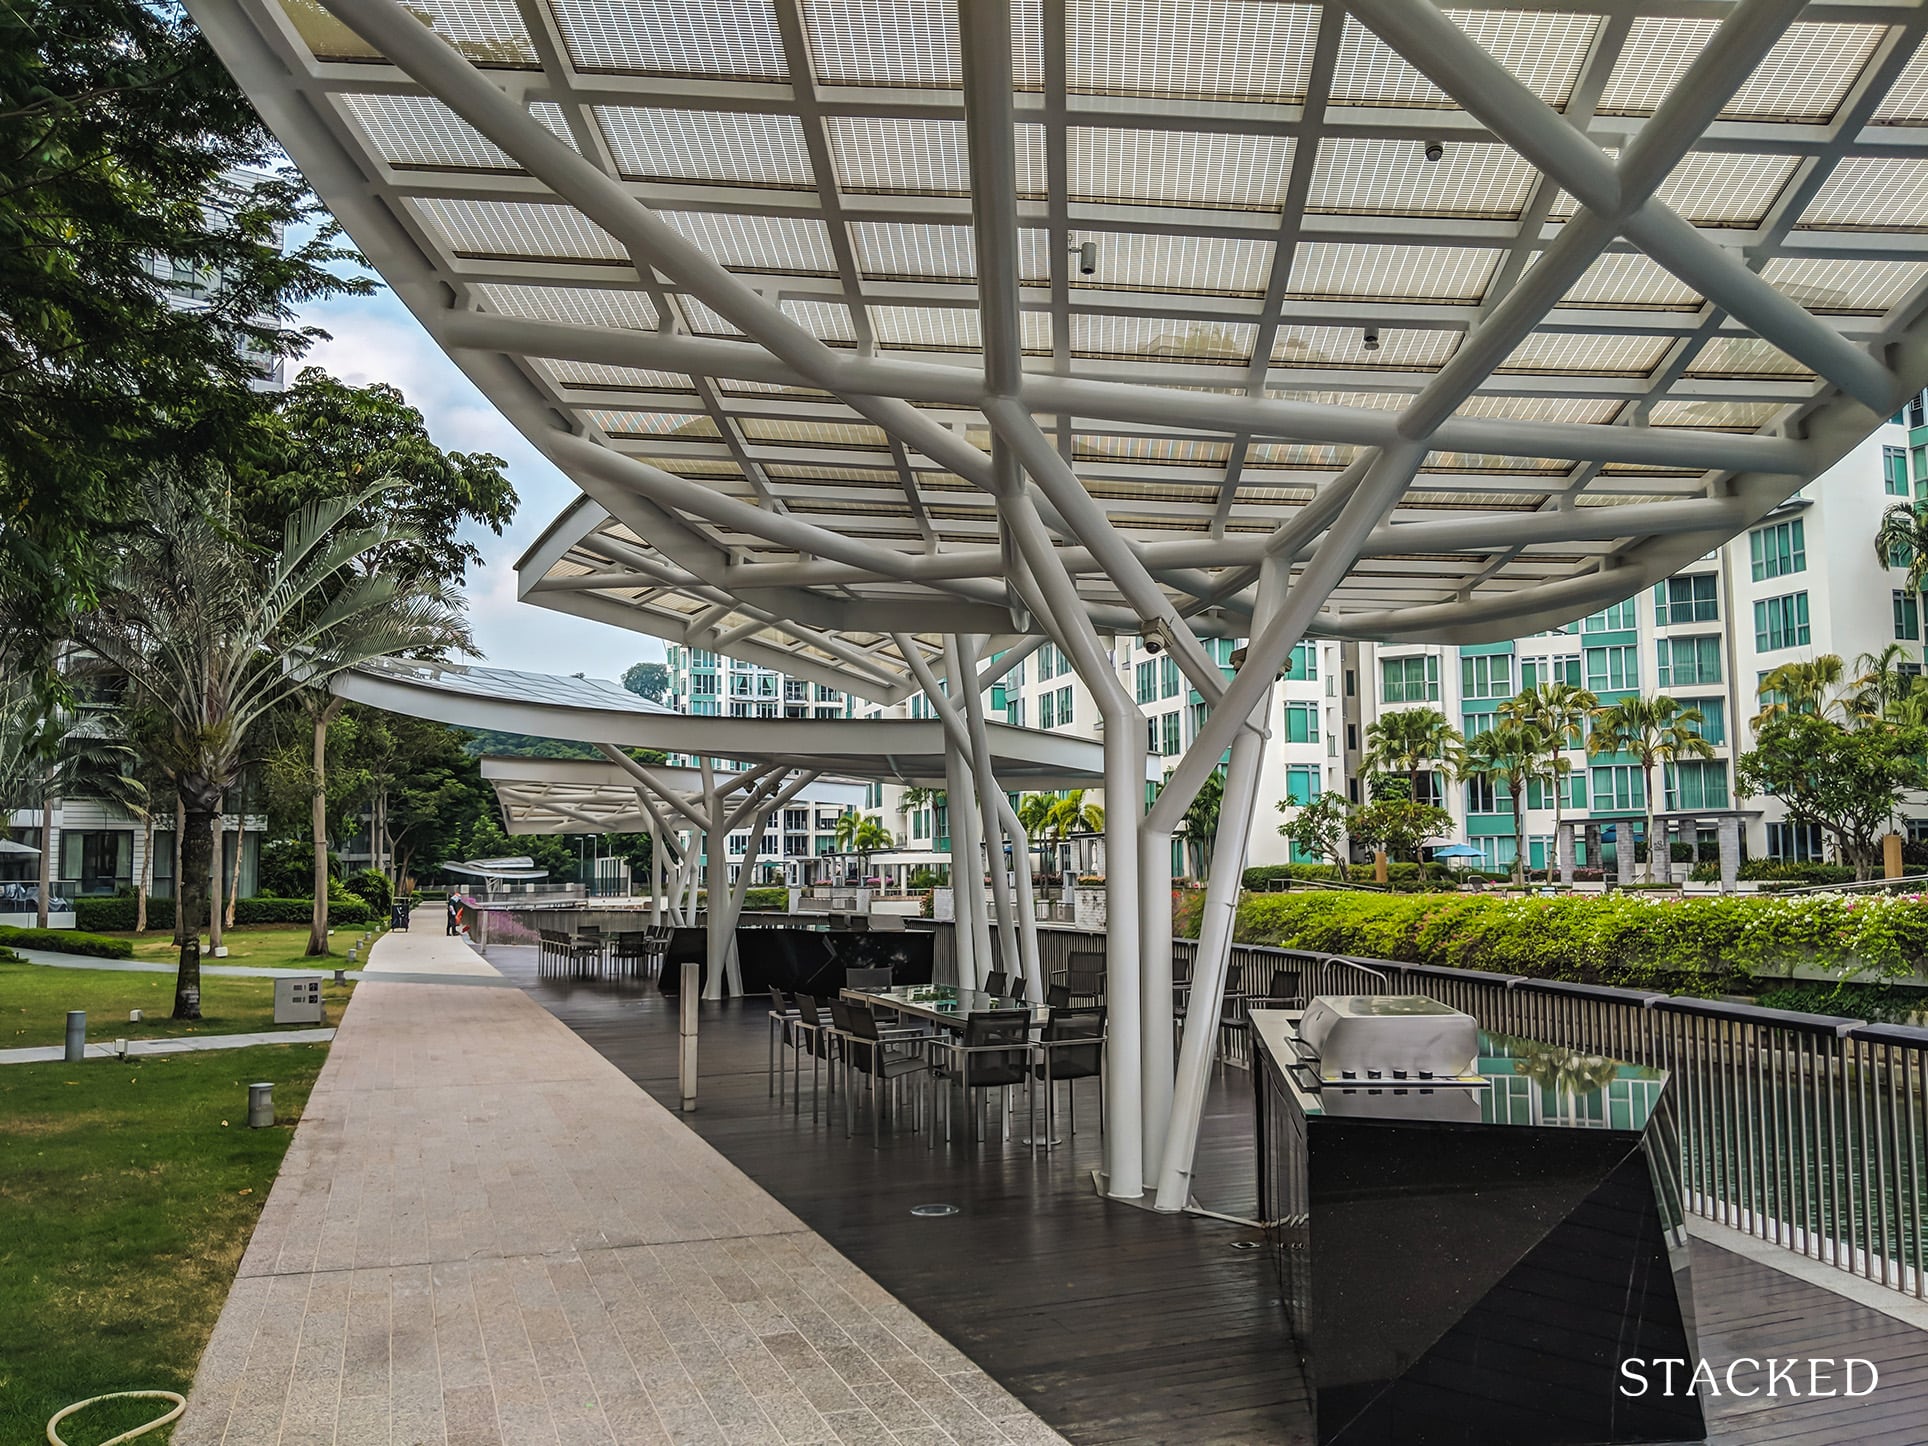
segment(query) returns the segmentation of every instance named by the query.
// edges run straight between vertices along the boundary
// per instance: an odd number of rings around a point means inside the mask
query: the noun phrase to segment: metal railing
[[[1671,1074],[1687,1211],[1915,1298],[1928,1296],[1928,1030],[1690,997],[1253,945],[1233,946],[1227,992],[1266,996],[1276,969],[1299,971],[1304,994],[1420,993],[1473,1015],[1489,1032],[1520,1036],[1595,1056],[1665,1069]],[[1041,952],[1049,960],[1104,949],[1102,934],[1053,929],[1040,932]],[[1184,939],[1174,943],[1174,972],[1188,974],[1197,945]],[[1228,1062],[1241,1063],[1239,1045],[1228,1039]]]

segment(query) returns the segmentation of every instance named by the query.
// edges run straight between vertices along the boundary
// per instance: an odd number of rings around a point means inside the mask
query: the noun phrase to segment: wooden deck
[[[874,1150],[865,1120],[846,1142],[840,1116],[812,1123],[807,1072],[801,1108],[768,1095],[766,1004],[753,1001],[702,1007],[700,1110],[684,1119],[699,1133],[1066,1437],[1081,1443],[1298,1443],[1310,1440],[1284,1359],[1283,1322],[1265,1253],[1233,1249],[1254,1232],[1208,1219],[1163,1217],[1098,1199],[1090,1183],[1099,1148],[1094,1087],[1083,1085],[1077,1137],[1045,1154],[997,1140],[927,1147],[925,1135],[888,1132]],[[1928,1441],[1928,1332],[1733,1253],[1696,1240],[1693,1265],[1701,1354],[1719,1369],[1735,1357],[1867,1357],[1881,1369],[1881,1387],[1867,1399],[1710,1400],[1710,1440],[1721,1446],[1924,1446]],[[675,1107],[675,1017],[651,983],[539,980],[533,949],[493,948],[489,959],[660,1101]],[[1197,1193],[1206,1207],[1241,1216],[1255,1210],[1248,1076],[1231,1069],[1220,1074],[1201,1136]],[[936,1201],[961,1207],[952,1218],[912,1218],[911,1206]]]

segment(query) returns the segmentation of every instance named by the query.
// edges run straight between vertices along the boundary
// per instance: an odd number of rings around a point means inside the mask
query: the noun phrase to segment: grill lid
[[[1323,1083],[1344,1084],[1387,1081],[1455,1082],[1474,1074],[1478,1050],[1478,1024],[1473,1016],[1421,995],[1388,995],[1384,996],[1320,996],[1312,1000],[1300,1022],[1295,1044],[1304,1063]]]

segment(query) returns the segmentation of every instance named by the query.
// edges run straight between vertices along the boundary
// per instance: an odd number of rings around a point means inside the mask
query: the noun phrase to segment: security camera
[[[1079,259],[1079,268],[1081,273],[1088,276],[1094,274],[1097,269],[1097,242],[1088,240],[1075,248]]]
[[[1154,635],[1147,635],[1143,640],[1145,649],[1148,653],[1156,655],[1163,651],[1164,645],[1163,640]]]
[[[1364,329],[1362,336],[1362,345],[1365,351],[1377,351],[1380,346],[1380,340],[1379,329],[1375,326],[1369,326]]]
[[[1425,159],[1429,162],[1437,162],[1443,158],[1443,145],[1437,141],[1429,141],[1424,148]]]

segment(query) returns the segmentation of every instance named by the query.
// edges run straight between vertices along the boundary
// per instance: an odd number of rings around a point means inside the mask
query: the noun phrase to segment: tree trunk
[[[1558,754],[1555,754],[1556,765],[1551,775],[1551,785],[1554,797],[1555,824],[1552,848],[1546,863],[1548,884],[1553,883],[1560,867],[1560,846],[1563,811],[1565,778],[1557,768]]]
[[[1513,779],[1509,788],[1515,821],[1516,856],[1512,871],[1515,885],[1525,891],[1526,860],[1522,804],[1524,787],[1523,780]]]
[[[311,789],[311,834],[313,842],[313,895],[310,936],[305,953],[309,958],[328,955],[328,912],[326,746],[329,726],[340,710],[342,700],[334,699],[321,709],[314,717]]]
[[[245,837],[245,793],[236,800],[236,845],[232,867],[230,872],[224,911],[224,927],[231,932],[236,922],[236,911]]]
[[[211,950],[218,958],[223,947],[222,911],[223,875],[225,869],[224,842],[225,794],[216,800],[215,810],[210,826],[210,870],[208,879],[210,891],[208,920]]]
[[[41,830],[37,911],[37,927],[44,929],[50,927],[50,905],[53,876],[52,866],[55,836],[52,819],[53,800],[51,770],[43,771],[43,787],[41,797]]]
[[[201,957],[199,925],[208,916],[208,893],[212,870],[211,850],[219,796],[205,781],[187,777],[181,783],[180,864],[176,882],[176,896],[184,921],[194,921],[191,929],[184,928],[180,949],[173,1019],[191,1020],[200,1019]]]
[[[1653,831],[1654,809],[1653,780],[1653,766],[1647,763],[1643,767],[1645,798],[1645,815],[1644,822],[1648,856],[1646,870],[1646,882],[1651,885],[1655,882],[1654,873],[1654,850]]]
[[[147,926],[148,900],[152,885],[153,869],[154,820],[151,807],[144,820],[143,835],[143,857],[142,870],[137,890],[137,911],[135,929],[137,933],[144,933]]]
[[[172,941],[177,948],[185,946],[187,942],[185,926],[184,869],[187,816],[185,806],[177,791],[174,835],[173,839],[174,857],[173,891],[174,903],[174,936]]]

